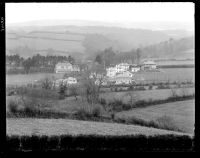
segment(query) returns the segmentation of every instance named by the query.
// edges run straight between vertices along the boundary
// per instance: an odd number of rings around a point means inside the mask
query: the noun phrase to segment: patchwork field
[[[167,116],[171,117],[174,121],[176,125],[188,133],[189,133],[193,134],[194,130],[195,116],[195,100],[190,100],[186,101],[181,101],[170,103],[163,104],[151,106],[144,108],[138,108],[128,111],[120,112],[116,114],[116,117],[125,118],[133,117],[133,116],[137,118],[143,119],[148,121],[157,119],[159,117],[163,116]]]
[[[62,119],[7,119],[7,135],[49,135],[47,136],[54,135],[63,135],[61,134],[78,135],[82,134],[85,135],[93,134],[100,135],[130,135],[143,134],[148,136],[151,135],[174,134],[178,134],[180,135],[184,133],[182,133],[152,128],[137,126],[133,125],[129,125],[114,123],[103,123],[99,122],[83,121],[74,120]]]

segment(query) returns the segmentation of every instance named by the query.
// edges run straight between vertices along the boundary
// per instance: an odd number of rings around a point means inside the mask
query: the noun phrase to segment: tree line
[[[68,58],[67,56],[61,56],[51,55],[45,56],[38,54],[35,55],[26,59],[22,57],[21,57],[17,54],[13,54],[15,55],[6,55],[6,65],[8,65],[12,66],[16,68],[17,67],[23,67],[25,71],[25,73],[29,73],[31,67],[40,68],[54,68],[57,63],[60,62],[67,61],[72,64],[75,64],[75,59],[71,56],[69,54]]]
[[[141,60],[142,56],[142,50],[139,48],[130,50],[130,51],[118,53],[113,50],[111,46],[110,48],[107,48],[102,51],[99,51],[96,56],[94,61],[104,66],[104,67],[108,67],[112,65],[115,65],[122,62],[126,62],[134,64],[139,64]]]

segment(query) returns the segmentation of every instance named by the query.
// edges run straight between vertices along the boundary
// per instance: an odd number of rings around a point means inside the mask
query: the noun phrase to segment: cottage
[[[71,85],[72,84],[77,84],[77,79],[73,77],[68,77],[67,80],[67,84]]]
[[[132,83],[133,81],[134,80],[130,77],[119,77],[115,78],[115,83],[116,85],[125,84],[127,85]]]
[[[131,72],[127,71],[125,71],[121,72],[116,73],[116,75],[114,76],[119,77],[133,77],[133,74]]]
[[[153,61],[146,61],[141,65],[141,69],[144,70],[153,70],[157,68],[157,64]]]
[[[77,84],[77,79],[72,77],[69,77],[65,79],[58,79],[52,84],[56,87],[58,87],[62,84],[66,85]]]
[[[130,64],[126,63],[121,63],[115,66],[116,68],[116,70],[117,72],[128,71],[129,69]]]
[[[115,76],[117,72],[117,68],[115,67],[110,67],[106,69],[107,73],[106,76],[109,77],[114,77]]]
[[[55,67],[55,71],[56,73],[60,73],[75,72],[79,72],[80,70],[78,66],[72,65],[73,64],[66,62],[62,62],[64,63],[57,63]]]
[[[140,71],[140,66],[138,65],[131,65],[130,68],[131,73],[132,72],[136,72]]]

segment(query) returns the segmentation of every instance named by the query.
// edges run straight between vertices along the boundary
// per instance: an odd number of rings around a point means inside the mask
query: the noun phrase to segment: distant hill
[[[25,25],[17,26],[16,27],[12,26],[7,27],[6,32],[6,48],[8,55],[10,52],[14,53],[13,49],[14,50],[21,48],[27,47],[32,51],[17,51],[23,56],[31,56],[36,53],[40,53],[44,50],[53,49],[54,53],[58,54],[67,55],[76,51],[76,55],[80,57],[81,54],[84,59],[84,57],[93,56],[99,51],[103,50],[106,48],[111,47],[115,50],[121,52],[128,51],[134,48],[143,47],[160,43],[161,42],[169,40],[171,38],[177,39],[191,35],[187,31],[173,30],[169,30],[155,31],[144,29],[136,29],[124,28],[109,26],[101,26],[63,25],[40,26],[29,23],[29,25]],[[72,24],[71,22],[67,24]]]
[[[179,39],[171,39],[166,41],[160,42],[160,43],[148,46],[142,48],[143,55],[146,57],[156,58],[160,58],[177,59],[194,59],[194,36],[190,36],[192,37],[187,37]]]

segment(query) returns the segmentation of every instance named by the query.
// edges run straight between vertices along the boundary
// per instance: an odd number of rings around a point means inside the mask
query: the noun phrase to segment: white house
[[[140,66],[136,65],[131,65],[130,68],[131,73],[132,72],[136,72],[140,71]]]
[[[128,71],[129,69],[130,64],[126,63],[121,63],[115,66],[116,68],[116,70],[117,72]]]
[[[72,77],[69,77],[65,79],[58,79],[53,83],[55,87],[58,87],[62,84],[66,85],[77,84],[77,79]]]
[[[116,77],[115,79],[115,83],[116,85],[125,84],[131,84],[133,81],[134,80],[130,77]]]
[[[107,73],[106,76],[109,77],[114,77],[115,76],[117,72],[117,68],[115,67],[110,67],[106,69]]]
[[[71,85],[72,84],[77,84],[77,79],[73,77],[69,77],[65,80],[67,80],[67,84]]]
[[[79,72],[80,70],[81,69],[77,66],[73,65],[68,62],[64,62],[62,63],[57,63],[55,67],[55,71],[56,73],[60,73],[75,72]]]
[[[141,67],[143,70],[153,70],[157,68],[157,64],[153,61],[147,61],[143,62],[143,63]]]
[[[133,77],[133,74],[131,72],[127,71],[125,71],[121,72],[116,73],[116,75],[114,76],[119,77]]]

